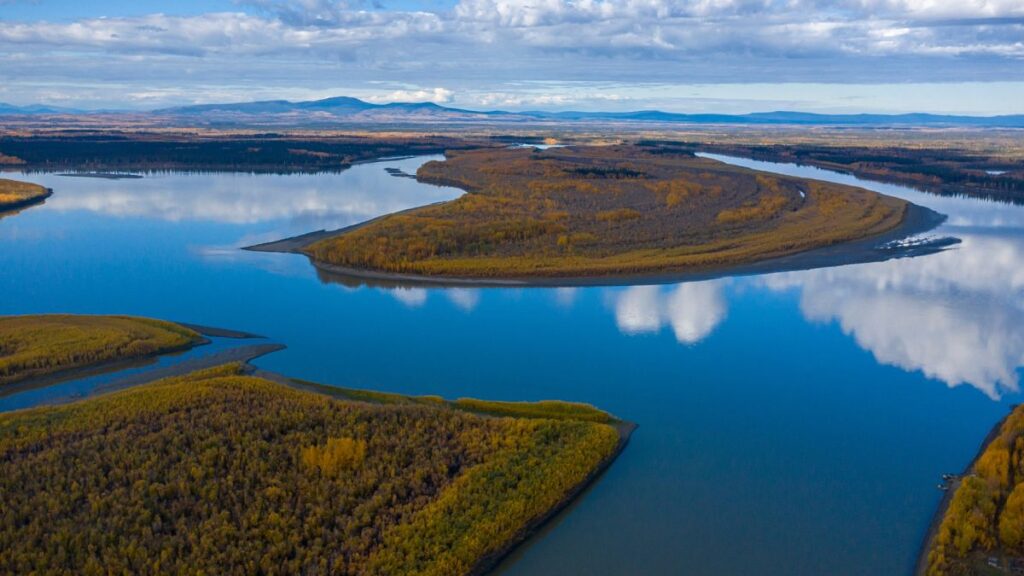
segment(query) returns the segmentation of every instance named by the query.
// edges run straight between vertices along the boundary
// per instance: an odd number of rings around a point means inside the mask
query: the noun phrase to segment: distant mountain
[[[737,115],[721,114],[686,114],[648,110],[628,112],[525,112],[521,114],[542,118],[591,121],[597,120],[703,124],[788,125],[909,126],[1024,127],[1024,115],[982,116],[940,115],[920,113],[891,115],[881,114],[823,114],[783,111]]]
[[[82,112],[76,109],[41,105],[15,106],[15,105],[0,102],[0,115],[28,115],[51,114],[75,114]]]
[[[188,117],[200,119],[213,123],[237,122],[242,123],[322,123],[326,122],[365,123],[400,122],[407,123],[449,121],[479,121],[489,114],[446,107],[430,102],[376,104],[349,97],[336,97],[314,101],[296,101],[276,100],[241,103],[207,104],[160,109],[152,113],[159,116]]]
[[[578,123],[624,123],[697,124],[847,126],[899,127],[922,126],[1024,128],[1024,115],[989,116],[940,115],[919,113],[894,115],[876,114],[822,114],[782,111],[736,115],[704,113],[692,114],[645,110],[625,112],[535,111],[518,112],[498,111],[477,111],[447,107],[430,102],[403,102],[377,104],[350,97],[335,97],[313,101],[274,100],[250,102],[206,104],[165,108],[142,114],[164,124],[199,124],[229,126],[317,126],[371,124],[520,124],[569,122]],[[38,105],[20,107],[0,103],[0,115],[88,114],[77,110]]]

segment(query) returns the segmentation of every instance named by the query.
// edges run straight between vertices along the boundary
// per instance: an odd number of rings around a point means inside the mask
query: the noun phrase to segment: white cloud
[[[366,100],[372,102],[379,103],[402,102],[433,102],[439,104],[444,104],[451,103],[454,99],[455,95],[454,91],[439,87],[431,89],[405,90],[397,90],[384,94],[368,96]]]
[[[485,87],[526,80],[612,82],[677,82],[682,78],[694,83],[773,81],[890,82],[1024,79],[1024,4],[1018,0],[969,0],[962,2],[914,0],[460,0],[452,9],[432,12],[371,9],[370,2],[319,0],[256,0],[256,12],[225,12],[186,16],[157,14],[135,17],[87,18],[69,22],[0,20],[0,74],[5,84],[50,81],[150,84],[171,79],[179,86],[219,82],[285,89],[316,84],[364,86],[373,81],[407,82],[415,86],[388,94],[375,92],[373,98],[447,102],[471,88],[482,106],[559,106],[617,101],[619,94],[519,91]],[[137,102],[149,101],[145,89],[136,89]]]

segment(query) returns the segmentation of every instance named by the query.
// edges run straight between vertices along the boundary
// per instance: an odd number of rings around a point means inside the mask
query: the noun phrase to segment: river
[[[941,473],[962,470],[991,426],[1021,399],[1019,384],[1024,357],[1024,208],[979,200],[935,196],[811,168],[729,159],[746,166],[858,185],[911,200],[950,216],[936,235],[959,237],[963,243],[940,254],[880,263],[670,285],[579,288],[467,289],[352,286],[323,282],[301,255],[245,253],[239,247],[323,228],[335,228],[408,207],[453,198],[461,192],[388,175],[386,167],[412,173],[427,157],[359,165],[338,174],[288,175],[155,173],[129,180],[70,178],[52,174],[6,174],[55,188],[46,204],[0,219],[0,314],[59,312],[136,314],[252,332],[289,346],[254,362],[263,368],[325,383],[406,393],[511,400],[562,399],[589,402],[641,425],[628,449],[583,499],[502,567],[502,574],[909,575],[922,537],[942,493],[936,488]],[[47,395],[31,390],[2,400],[10,407],[26,406]]]

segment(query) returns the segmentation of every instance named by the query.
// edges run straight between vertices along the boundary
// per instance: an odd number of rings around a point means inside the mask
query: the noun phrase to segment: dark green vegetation
[[[740,145],[719,144],[711,145],[692,143],[684,147],[693,150],[701,150],[776,162],[798,163],[852,174],[858,177],[879,181],[896,183],[935,193],[957,195],[963,194],[982,198],[1024,203],[1024,161],[1016,157],[995,154],[991,151],[951,147],[897,147],[885,146],[800,144]],[[651,146],[660,147],[666,144],[651,142]]]
[[[42,186],[30,183],[0,178],[0,213],[14,210],[41,202],[50,195],[50,190]]]
[[[949,501],[937,530],[929,545],[926,570],[927,576],[960,576],[1002,573],[1011,570],[1015,573],[1024,568],[1024,407],[1017,407],[1002,423],[964,477],[954,482],[955,491]],[[996,571],[991,570],[990,559],[1002,569]]]
[[[341,170],[356,162],[385,157],[437,153],[468,146],[458,139],[417,135],[376,136],[372,135],[319,136],[315,134],[292,136],[277,134],[184,133],[90,132],[57,132],[30,136],[10,135],[0,137],[0,157],[22,169],[100,171],[155,170],[287,172]]]
[[[79,368],[93,367],[108,363],[139,358],[191,347],[202,341],[201,336],[194,331],[169,322],[142,318],[117,316],[40,315],[0,317],[0,389],[7,385]]]
[[[540,519],[564,503],[621,449],[620,434],[609,424],[573,420],[482,416],[433,402],[401,401],[397,395],[384,395],[388,403],[344,401],[245,375],[234,365],[199,372],[60,407],[40,408],[0,415],[0,558],[1,573],[68,574],[417,574],[445,576],[473,573],[490,565]],[[577,407],[581,415],[597,412]]]
[[[470,192],[457,200],[388,216],[311,244],[303,249],[314,261],[348,270],[463,278],[581,277],[690,272],[748,263],[884,233],[900,225],[908,203],[852,187],[760,173],[693,156],[689,151],[633,146],[532,149],[489,149],[449,153],[446,161],[425,163],[416,176],[422,181],[461,187]]]

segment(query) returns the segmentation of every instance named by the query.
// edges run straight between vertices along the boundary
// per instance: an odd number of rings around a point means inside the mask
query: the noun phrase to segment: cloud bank
[[[266,86],[368,86],[379,82],[408,83],[375,92],[377,99],[411,97],[449,103],[455,90],[474,90],[497,104],[537,103],[557,106],[567,100],[550,91],[538,94],[520,90],[522,82],[798,82],[802,81],[863,82],[1024,80],[1024,4],[1018,0],[970,0],[959,2],[912,0],[461,0],[450,9],[430,11],[376,9],[369,3],[322,0],[260,0],[238,4],[239,11],[201,14],[82,18],[68,23],[49,18],[26,21],[0,20],[0,79],[9,84],[62,85],[78,80],[141,82],[162,78],[181,83],[261,83]]]

